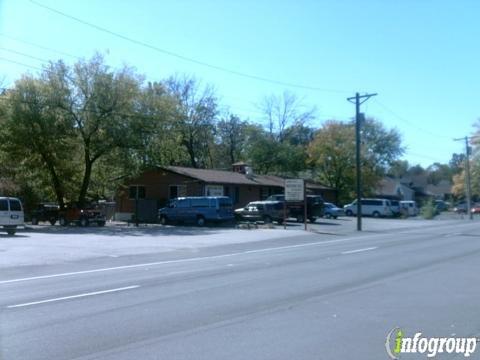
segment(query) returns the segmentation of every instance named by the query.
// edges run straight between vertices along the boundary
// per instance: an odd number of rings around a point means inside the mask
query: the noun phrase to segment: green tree
[[[326,122],[317,132],[314,139],[308,147],[308,161],[319,181],[338,190],[340,201],[344,202],[352,198],[355,192],[355,127],[353,122],[343,122],[331,120]],[[378,182],[385,174],[388,168],[403,152],[400,134],[394,129],[387,130],[379,121],[368,118],[363,126],[362,137],[362,157],[361,161],[364,193],[367,194],[373,191]]]
[[[217,100],[212,86],[206,86],[202,87],[198,80],[192,77],[182,76],[174,76],[167,79],[164,83],[170,94],[175,98],[176,102],[174,129],[175,134],[179,139],[179,143],[188,153],[190,165],[195,168],[200,167],[212,167],[213,163],[212,154],[212,147],[214,142],[215,130],[215,123],[218,112],[217,105]]]
[[[77,144],[75,140],[74,125],[71,119],[65,116],[56,106],[56,98],[52,97],[52,79],[45,73],[40,77],[24,76],[15,83],[14,89],[5,93],[2,97],[3,102],[2,123],[0,134],[0,147],[2,151],[10,169],[15,169],[15,180],[38,189],[45,188],[48,183],[58,203],[63,206],[65,198],[69,197],[73,189],[73,182],[75,178]],[[63,63],[58,65],[63,68]]]

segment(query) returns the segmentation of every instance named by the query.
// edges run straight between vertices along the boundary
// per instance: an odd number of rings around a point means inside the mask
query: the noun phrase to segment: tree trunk
[[[93,164],[93,162],[86,153],[85,164],[85,170],[81,188],[78,200],[78,205],[81,207],[85,206],[87,192],[89,185],[91,177],[91,173]]]
[[[53,189],[59,205],[61,209],[65,208],[63,187],[61,182],[60,179],[57,174],[54,166],[52,162],[48,160],[48,158],[45,154],[41,154],[41,155],[50,174],[52,181],[53,185]]]

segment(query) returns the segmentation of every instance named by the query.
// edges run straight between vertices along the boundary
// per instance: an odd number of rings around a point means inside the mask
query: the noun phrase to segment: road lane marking
[[[240,252],[217,255],[182,259],[161,261],[155,262],[134,264],[130,265],[125,265],[113,267],[79,271],[54,274],[6,280],[0,281],[0,285],[28,281],[54,278],[59,277],[65,277],[93,273],[111,271],[145,267],[179,263],[200,261],[207,260],[231,257],[241,255],[259,253],[280,250],[325,245],[344,242],[354,240],[359,240],[373,237],[371,236],[364,236],[362,237],[357,237],[340,239],[317,242],[313,242],[300,244],[250,250]]]
[[[119,288],[106,290],[81,294],[50,299],[32,302],[13,305],[7,306],[7,308],[16,308],[29,306],[46,303],[55,302],[59,301],[72,299],[92,296],[110,293],[119,292],[137,288],[141,287],[138,285],[131,286]]]
[[[378,248],[379,247],[368,247],[370,248],[365,248],[353,250],[341,252],[342,255],[358,253],[368,251],[374,250]]]

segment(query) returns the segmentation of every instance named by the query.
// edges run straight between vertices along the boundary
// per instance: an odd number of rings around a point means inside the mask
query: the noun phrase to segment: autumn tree
[[[355,181],[355,126],[353,122],[342,122],[332,120],[327,122],[318,130],[308,148],[308,161],[319,181],[338,190],[341,203],[354,197]],[[403,152],[400,134],[394,129],[387,129],[379,122],[373,119],[367,119],[363,125],[362,136],[362,160],[361,158],[364,193],[367,194],[373,190],[388,168]]]

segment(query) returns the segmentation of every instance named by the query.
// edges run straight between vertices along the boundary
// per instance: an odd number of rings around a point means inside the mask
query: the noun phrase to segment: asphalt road
[[[408,334],[421,332],[429,336],[480,336],[480,288],[478,284],[480,268],[480,245],[479,224],[464,221],[454,226],[438,222],[428,227],[324,238],[320,235],[308,235],[300,238],[202,249],[194,253],[179,252],[147,257],[139,256],[45,267],[25,268],[0,274],[0,359],[49,359],[220,359],[224,360],[247,359],[387,359],[385,348],[386,333],[398,325]],[[480,349],[470,357],[480,358]]]

